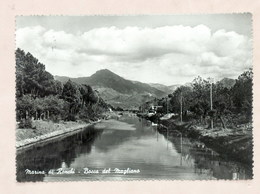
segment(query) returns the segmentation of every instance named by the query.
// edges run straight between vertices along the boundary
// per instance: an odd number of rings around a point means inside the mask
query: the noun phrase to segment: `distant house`
[[[159,109],[163,108],[163,106],[154,105],[154,103],[152,102],[147,102],[145,103],[139,107],[139,110],[143,112],[156,113],[158,110]]]
[[[150,111],[152,111],[156,113],[158,110],[159,109],[163,108],[163,106],[161,106],[155,105],[157,106],[153,105],[152,105],[149,110]]]

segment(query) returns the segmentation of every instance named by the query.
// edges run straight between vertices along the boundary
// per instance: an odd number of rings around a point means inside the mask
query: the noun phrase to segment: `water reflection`
[[[165,136],[168,140],[174,144],[176,149],[181,155],[181,165],[183,160],[184,161],[194,166],[194,172],[200,174],[208,174],[217,179],[231,179],[235,180],[244,179],[252,179],[252,167],[248,165],[242,164],[238,162],[231,161],[227,158],[220,155],[211,149],[206,147],[204,144],[193,139],[183,138],[180,133],[178,138],[173,134],[177,131],[171,131],[171,136],[167,131],[162,132],[161,130],[161,134]]]
[[[78,133],[60,140],[56,142],[49,143],[49,144],[40,146],[36,146],[28,150],[24,151],[20,153],[18,152],[16,157],[17,163],[17,182],[32,181],[43,181],[45,176],[44,174],[40,174],[34,175],[25,173],[25,170],[28,169],[36,171],[45,171],[48,176],[49,169],[57,169],[61,167],[69,167],[75,158],[76,158],[82,153],[91,153],[92,146],[96,138],[101,134],[103,130],[94,130],[92,127],[87,130],[83,130]]]
[[[69,180],[81,180],[85,179],[94,180],[111,180],[154,179],[189,179],[193,180],[204,179],[245,179],[252,178],[251,171],[241,164],[235,163],[219,157],[218,154],[207,148],[200,143],[183,137],[179,132],[158,132],[157,126],[153,126],[148,121],[135,117],[122,116],[119,121],[134,125],[135,130],[119,130],[103,128],[104,129],[97,129],[92,126],[85,129],[78,133],[55,142],[35,147],[17,154],[17,181],[46,181]],[[80,172],[85,168],[96,170],[113,169],[117,168],[122,169],[140,169],[140,173],[132,174],[86,174],[80,173],[60,175],[47,173],[51,170],[60,168],[65,169],[69,169],[73,168],[76,172]],[[33,175],[25,174],[26,169],[45,171],[47,174]]]

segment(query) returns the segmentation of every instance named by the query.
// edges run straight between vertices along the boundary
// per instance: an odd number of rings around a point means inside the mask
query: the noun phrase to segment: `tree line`
[[[88,85],[82,84],[77,84],[69,80],[64,84],[54,79],[53,75],[45,70],[45,65],[40,62],[30,52],[26,53],[19,48],[15,51],[16,59],[16,120],[20,123],[20,127],[27,127],[24,125],[30,125],[30,121],[33,119],[46,119],[55,121],[66,120],[74,121],[78,119],[85,120],[94,119],[102,112],[108,109],[111,105],[106,104],[103,99],[99,96],[98,92]]]
[[[175,113],[179,116],[182,115],[185,120],[195,119],[199,122],[205,124],[207,118],[214,119],[215,123],[226,129],[227,125],[234,128],[234,125],[252,122],[252,101],[253,95],[252,91],[253,83],[253,73],[251,68],[243,73],[235,80],[234,84],[228,86],[224,84],[220,81],[215,83],[210,83],[209,79],[204,79],[200,76],[194,79],[191,85],[187,86],[182,86],[178,87],[175,91],[164,98],[159,99],[155,99],[152,101],[146,102],[146,108],[149,109],[151,104],[155,105],[159,105],[161,107],[157,112],[164,114],[168,112]],[[212,109],[211,106],[210,93],[212,90]]]

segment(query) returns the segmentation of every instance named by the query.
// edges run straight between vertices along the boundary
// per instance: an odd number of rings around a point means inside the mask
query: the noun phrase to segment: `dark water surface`
[[[183,137],[178,133],[169,136],[158,133],[156,127],[149,122],[130,115],[122,116],[119,121],[132,125],[131,129],[128,127],[120,129],[109,128],[105,125],[102,127],[91,126],[75,134],[45,145],[39,145],[28,150],[24,150],[17,153],[17,179],[19,182],[30,181],[53,181],[72,180],[76,181],[83,180],[134,180],[147,179],[196,180],[227,179],[252,179],[252,171],[244,165],[221,158],[217,153],[205,147],[200,143]]]

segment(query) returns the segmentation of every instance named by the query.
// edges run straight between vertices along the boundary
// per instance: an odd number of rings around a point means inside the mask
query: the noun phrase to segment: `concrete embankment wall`
[[[36,145],[43,143],[47,143],[48,142],[53,141],[56,139],[66,137],[73,134],[78,132],[83,129],[89,126],[98,122],[100,121],[94,121],[96,122],[86,123],[80,123],[82,124],[77,123],[73,126],[68,127],[60,129],[57,128],[56,130],[45,134],[39,135],[34,136],[36,137],[28,138],[16,141],[16,145],[17,151]],[[27,129],[18,129],[21,130],[29,130]]]

